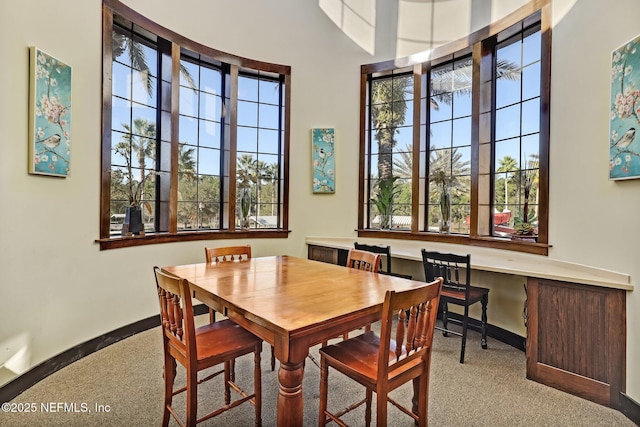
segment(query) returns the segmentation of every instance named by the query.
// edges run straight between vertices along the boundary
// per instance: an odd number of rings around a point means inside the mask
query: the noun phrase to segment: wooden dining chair
[[[366,244],[354,242],[354,248],[357,249],[380,254],[381,256],[379,273],[385,274],[408,279],[412,279],[412,276],[410,275],[401,274],[392,272],[391,263],[392,259],[391,252],[391,247],[388,245],[376,245]],[[382,269],[383,261],[385,261],[386,267]]]
[[[348,255],[346,267],[367,271],[374,273],[378,273],[380,264],[380,254],[354,249],[350,249]],[[310,353],[308,356],[313,363],[320,367],[319,363]],[[349,332],[342,333],[342,338],[345,340],[349,338]],[[365,332],[370,331],[372,325],[367,325],[364,330]],[[323,347],[328,344],[328,340],[324,340],[321,344]],[[333,338],[339,338],[339,336]]]
[[[466,256],[422,250],[422,255],[426,281],[432,280],[437,277],[443,277],[444,281],[441,297],[442,327],[435,327],[443,332],[444,337],[450,334],[456,335],[462,338],[461,342],[460,363],[464,363],[469,314],[469,307],[479,301],[482,307],[481,318],[481,347],[486,350],[487,346],[486,334],[487,330],[487,309],[489,289],[485,288],[472,286],[470,276],[471,270],[469,253]],[[464,308],[461,321],[449,319],[448,303],[456,304]],[[462,332],[451,330],[447,325],[451,321],[462,325]]]
[[[251,245],[243,245],[241,246],[213,247],[205,247],[205,258],[207,263],[218,262],[230,262],[251,259]],[[271,370],[275,371],[275,355],[273,346],[271,346]],[[209,307],[210,323],[215,322],[215,310]]]
[[[207,263],[218,262],[239,261],[249,259],[251,258],[251,245],[244,245],[242,246],[214,247],[205,247],[205,258]],[[215,322],[215,310],[209,307],[210,323]]]
[[[195,328],[191,292],[187,280],[162,273],[158,267],[154,267],[163,333],[164,365],[164,404],[162,425],[166,427],[172,415],[181,426],[194,426],[199,423],[246,402],[253,403],[255,412],[255,426],[261,426],[261,379],[260,356],[262,348],[262,340],[227,319],[205,325],[199,328]],[[214,378],[224,373],[224,406],[208,414],[198,418],[197,413],[198,385]],[[229,364],[237,358],[250,353],[254,353],[254,390],[252,394],[246,394],[230,377]],[[172,405],[173,396],[186,392],[186,412],[184,421]],[[174,391],[174,384],[177,362],[186,369],[186,386]],[[225,367],[198,380],[198,371],[222,364]],[[232,402],[231,389],[241,395]]]
[[[346,267],[353,268],[363,270],[375,273],[378,273],[380,266],[380,254],[375,253],[356,249],[350,249],[348,254]]]
[[[319,426],[323,426],[332,421],[344,426],[339,417],[365,403],[365,423],[368,427],[371,423],[372,394],[376,392],[376,425],[387,426],[387,402],[391,403],[403,412],[412,417],[419,426],[428,426],[428,392],[433,336],[442,282],[441,277],[434,281],[419,287],[401,291],[387,291],[383,305],[380,335],[378,336],[372,331],[320,349],[321,363]],[[366,387],[366,398],[340,411],[332,413],[328,409],[328,382],[329,368],[332,368]],[[389,393],[408,381],[413,380],[414,396],[411,410],[389,397]]]

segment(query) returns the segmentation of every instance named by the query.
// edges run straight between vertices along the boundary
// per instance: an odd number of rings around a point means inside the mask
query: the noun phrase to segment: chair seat
[[[379,355],[380,342],[379,337],[373,332],[373,330],[344,341],[324,347],[320,349],[321,355],[325,356],[328,363],[337,370],[353,378],[357,381],[366,386],[374,389],[377,382],[378,359]],[[421,367],[421,360],[415,359],[388,372],[388,378],[392,389],[395,388],[394,384],[394,380],[403,374],[417,367]],[[391,340],[389,350],[389,360],[395,360],[396,341]],[[401,357],[406,356],[406,350],[403,345]]]
[[[465,291],[458,291],[443,287],[441,294],[441,299],[447,299],[451,302],[456,303],[456,301],[460,301],[463,305],[465,301]],[[481,300],[483,295],[487,294],[490,290],[486,288],[470,286],[469,293],[469,303],[473,303]]]
[[[228,355],[236,353],[242,355],[253,351],[254,346],[262,340],[252,334],[230,320],[226,319],[200,327],[196,329],[196,337],[197,357],[199,361],[224,354],[227,359]]]
[[[261,339],[252,334],[230,320],[226,319],[200,327],[195,330],[196,336],[196,344],[197,360],[199,369],[216,365],[223,362],[228,359],[242,356],[253,351],[257,343],[261,343]],[[175,346],[170,341],[171,352],[178,360],[183,358],[182,351]]]

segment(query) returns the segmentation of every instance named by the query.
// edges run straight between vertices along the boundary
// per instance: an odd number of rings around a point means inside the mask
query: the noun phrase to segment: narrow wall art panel
[[[36,47],[30,47],[30,77],[29,110],[29,173],[35,174],[64,177],[68,176],[70,171],[71,141],[71,67],[44,52]]]
[[[609,180],[618,180],[640,178],[640,36],[637,37],[615,50],[612,54],[609,146],[610,150],[609,167]]]
[[[312,132],[313,192],[318,194],[335,192],[335,153],[334,149],[335,135],[335,128],[313,128]]]

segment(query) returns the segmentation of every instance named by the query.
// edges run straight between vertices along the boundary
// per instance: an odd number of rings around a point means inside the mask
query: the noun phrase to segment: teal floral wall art
[[[40,50],[36,47],[30,47],[29,135],[29,173],[62,177],[68,176],[70,171],[71,141],[71,67]]]
[[[639,36],[613,51],[612,55],[611,84],[610,125],[609,144],[610,153],[609,162],[609,180],[618,180],[640,178],[640,36]]]
[[[335,193],[335,188],[335,128],[313,128],[312,133],[313,189],[313,193]]]

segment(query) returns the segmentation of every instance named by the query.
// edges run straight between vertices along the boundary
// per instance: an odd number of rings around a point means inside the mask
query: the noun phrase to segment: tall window
[[[111,137],[111,172],[110,229],[111,233],[120,233],[127,206],[135,205],[141,206],[146,231],[154,231],[156,152],[157,123],[158,61],[156,41],[149,33],[134,32],[133,25],[114,24],[112,35],[113,48],[112,55]]]
[[[517,229],[536,236],[538,221],[539,182],[540,112],[541,41],[540,26],[536,25],[498,44],[495,50],[495,138],[493,190],[494,197],[493,236],[505,236]]]
[[[411,229],[413,118],[413,75],[401,71],[392,75],[373,76],[369,83],[369,95],[367,99],[367,109],[369,113],[367,128],[368,170],[367,189],[369,196],[367,200],[368,222],[370,226],[385,229]]]
[[[222,134],[224,117],[223,112],[223,74],[220,69],[199,61],[193,61],[183,56],[181,63],[180,92],[178,162],[178,230],[201,229],[221,229],[221,221],[222,147],[223,143]]]
[[[102,158],[101,249],[183,240],[260,237],[286,237],[288,233],[288,146],[290,67],[240,58],[197,44],[151,22],[115,0],[104,0],[103,50],[109,59],[103,63],[104,80],[103,93],[104,98]],[[132,207],[141,210],[142,231],[127,235]]]
[[[238,77],[238,133],[237,156],[238,216],[238,226],[248,228],[279,228],[280,197],[282,188],[282,161],[281,152],[283,105],[283,98],[282,84],[278,77],[264,73],[254,74],[243,74]]]
[[[472,61],[470,57],[435,67],[429,73],[429,125],[425,134],[428,140],[428,177],[429,184],[428,200],[429,204],[428,215],[428,230],[468,234],[469,230],[471,187],[470,173],[471,155],[471,133],[472,119],[471,115]]]
[[[412,62],[412,58],[362,66],[361,122],[361,207],[359,213],[359,235],[365,237],[406,238],[485,246],[542,254],[548,252],[548,178],[550,42],[550,2],[543,1],[533,14],[525,7],[491,26],[469,35],[466,47],[461,41],[432,50],[427,62]],[[384,203],[378,203],[384,194],[391,194],[391,224],[381,221]],[[395,68],[401,62],[404,68]],[[412,119],[420,117],[419,124]]]

